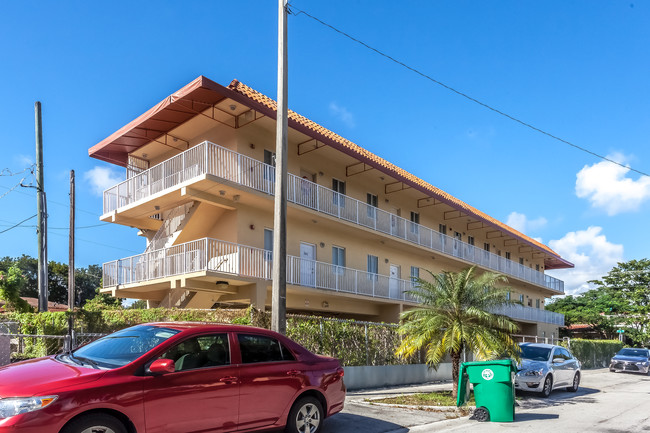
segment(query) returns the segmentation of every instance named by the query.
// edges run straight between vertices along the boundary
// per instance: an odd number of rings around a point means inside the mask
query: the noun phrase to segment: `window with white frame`
[[[332,263],[334,267],[335,272],[340,275],[344,273],[344,269],[346,265],[346,259],[345,248],[334,246],[332,248]]]
[[[410,276],[411,278],[411,287],[413,287],[417,284],[416,281],[419,277],[419,271],[420,271],[419,267],[413,266],[411,266]]]
[[[410,222],[411,220],[410,228],[412,233],[418,233],[419,225],[420,221],[420,217],[419,213],[411,211],[410,214]]]
[[[271,260],[272,258],[273,244],[273,230],[271,229],[265,228],[264,231],[264,256],[266,260]]]
[[[378,256],[368,255],[367,258],[367,266],[368,278],[371,279],[377,280],[378,268]]]
[[[367,216],[374,219],[376,215],[376,209],[378,206],[378,196],[370,193],[367,193]]]
[[[333,178],[332,181],[332,188],[335,192],[333,195],[333,204],[343,207],[345,206],[345,198],[343,197],[346,193],[346,185],[345,181],[343,181]]]

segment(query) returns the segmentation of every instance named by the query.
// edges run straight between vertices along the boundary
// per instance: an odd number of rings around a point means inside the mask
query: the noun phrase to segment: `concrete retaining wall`
[[[344,367],[344,381],[348,389],[380,388],[381,387],[424,383],[441,380],[451,380],[452,374],[451,363],[441,363],[437,371],[429,368],[426,364],[398,365],[376,366],[360,366]]]

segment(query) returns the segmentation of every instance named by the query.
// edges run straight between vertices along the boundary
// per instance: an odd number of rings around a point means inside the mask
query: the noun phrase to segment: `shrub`
[[[576,339],[570,339],[570,349],[575,356],[581,361],[582,367],[586,369],[608,367],[611,357],[623,347],[623,343],[617,340],[598,340]],[[567,346],[567,343],[563,342],[562,345]]]

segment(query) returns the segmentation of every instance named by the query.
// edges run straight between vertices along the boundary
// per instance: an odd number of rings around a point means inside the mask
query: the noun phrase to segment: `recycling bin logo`
[[[487,381],[492,380],[494,376],[494,372],[491,369],[487,368],[482,371],[482,377]]]

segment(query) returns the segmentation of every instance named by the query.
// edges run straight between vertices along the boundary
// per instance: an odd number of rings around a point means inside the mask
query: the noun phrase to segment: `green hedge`
[[[358,322],[351,320],[339,320],[315,316],[301,316],[287,315],[287,335],[314,353],[337,357],[345,366],[403,364],[417,361],[400,359],[394,354],[400,341],[396,326],[380,323]],[[157,308],[159,309],[141,309],[88,311],[82,310],[75,312],[75,329],[77,333],[110,333],[123,328],[141,323],[167,321],[192,321],[218,323],[231,323],[256,326],[269,329],[271,324],[271,316],[269,312],[259,311],[252,308],[245,310],[186,310]],[[6,316],[7,319],[19,323],[19,333],[34,335],[67,335],[69,312],[47,312],[45,313],[13,313]],[[22,353],[13,355],[13,358],[31,358],[56,353],[63,342],[57,340],[57,344],[46,344],[45,339],[33,338],[26,338]]]
[[[571,351],[581,362],[584,369],[599,368],[608,367],[611,357],[623,347],[623,343],[617,340],[598,340],[576,339],[571,339],[568,345]],[[567,346],[566,341],[562,345]]]

